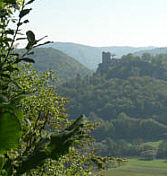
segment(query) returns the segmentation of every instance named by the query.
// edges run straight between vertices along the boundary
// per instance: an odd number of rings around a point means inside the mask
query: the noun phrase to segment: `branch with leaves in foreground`
[[[1,0],[0,3],[0,63],[0,154],[3,155],[8,151],[18,146],[21,132],[21,126],[19,122],[22,113],[17,110],[17,106],[22,98],[26,95],[23,89],[22,92],[19,92],[20,96],[16,95],[15,97],[15,92],[12,93],[12,96],[9,92],[10,85],[17,86],[17,88],[21,90],[16,81],[13,80],[12,77],[13,74],[18,74],[20,71],[19,63],[23,62],[34,63],[35,61],[28,56],[33,54],[32,49],[50,42],[45,42],[41,44],[38,43],[45,37],[37,40],[34,33],[30,30],[26,32],[26,35],[22,34],[20,28],[25,24],[29,22],[28,19],[23,19],[28,15],[32,9],[26,7],[36,0],[11,0],[5,1],[7,0]],[[27,44],[23,53],[24,54],[16,53],[15,48],[19,40],[23,40],[27,41]],[[17,10],[19,16],[14,15]]]
[[[84,134],[84,132],[83,127],[86,122],[87,121],[85,116],[81,115],[71,126],[68,127],[63,131],[59,133],[55,132],[56,133],[49,133],[51,134],[47,137],[40,140],[37,144],[33,152],[29,155],[24,158],[20,164],[20,166],[16,169],[17,173],[17,175],[20,175],[38,167],[43,165],[46,159],[50,159],[57,160],[63,155],[67,154],[69,150],[69,148],[74,142],[76,140],[83,138]]]

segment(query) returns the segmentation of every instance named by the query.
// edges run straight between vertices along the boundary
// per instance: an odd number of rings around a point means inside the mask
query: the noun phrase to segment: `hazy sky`
[[[161,47],[163,46],[167,46],[167,0],[37,0],[33,5],[33,10],[29,16],[31,23],[27,28],[32,30],[40,37],[47,35],[49,36],[48,40],[57,41],[68,42],[72,42],[95,46],[157,46]]]

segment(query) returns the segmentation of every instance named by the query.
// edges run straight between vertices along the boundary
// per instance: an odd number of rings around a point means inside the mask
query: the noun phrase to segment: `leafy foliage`
[[[20,125],[16,116],[15,115],[8,112],[4,113],[3,112],[1,116],[0,114],[0,147],[0,153],[2,154],[6,152],[8,150],[17,146],[20,136],[21,131],[20,129]]]
[[[19,6],[19,2],[15,1],[7,1],[3,2],[2,0],[1,5],[0,13],[1,11],[2,13],[0,20],[1,29],[0,34],[1,32],[0,41],[0,97],[1,101],[0,108],[0,112],[1,132],[0,130],[1,136],[1,149],[0,149],[3,153],[12,148],[17,146],[18,144],[19,139],[21,131],[20,122],[19,124],[18,117],[21,117],[21,113],[19,113],[16,109],[17,102],[19,102],[20,98],[16,96],[12,95],[9,94],[8,89],[9,85],[11,84],[15,84],[12,79],[10,75],[14,73],[19,71],[17,64],[23,60],[24,60],[24,56],[18,56],[20,55],[14,53],[14,44],[16,37],[16,36],[19,32],[19,28],[21,25],[22,17],[24,16],[20,16],[18,20],[12,20],[13,9]],[[18,22],[16,25],[16,29],[9,28],[9,22],[13,22],[14,23]],[[20,9],[20,13],[22,13],[23,12],[25,7],[24,2]],[[30,51],[26,51],[27,54]],[[7,19],[12,19],[10,20]]]

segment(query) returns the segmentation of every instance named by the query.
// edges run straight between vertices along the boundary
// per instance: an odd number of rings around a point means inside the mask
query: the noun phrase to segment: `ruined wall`
[[[109,64],[111,60],[111,53],[109,52],[102,52],[102,63],[104,63]]]
[[[114,65],[119,63],[119,59],[111,59],[111,53],[109,52],[102,52],[102,63],[100,63],[97,69],[96,73],[104,73],[108,71],[106,70],[110,69],[108,68]]]

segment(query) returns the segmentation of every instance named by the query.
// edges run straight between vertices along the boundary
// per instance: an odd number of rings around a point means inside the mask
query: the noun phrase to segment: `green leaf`
[[[0,118],[0,154],[3,154],[7,151],[18,146],[20,135],[21,137],[21,131],[20,124],[17,118],[14,114],[7,112],[2,113],[1,111]]]
[[[8,158],[3,168],[6,172],[7,175],[12,175],[12,160]]]
[[[9,79],[11,78],[10,75],[6,74],[1,74],[1,76]]]
[[[8,110],[6,109],[10,110],[9,109],[14,111],[15,109],[15,107],[8,102],[2,102],[4,103],[0,103],[0,109],[5,109]]]
[[[31,0],[27,2],[26,5],[33,3],[35,0]]]
[[[32,63],[36,63],[35,62],[33,59],[29,58],[24,58],[19,60]]]
[[[12,99],[10,103],[16,105],[24,98],[26,97],[25,94],[20,94],[22,95],[19,95],[13,98]]]
[[[2,157],[4,155],[0,156],[0,172],[2,169],[5,163],[5,158],[4,157]],[[0,173],[1,173],[1,172]]]
[[[22,22],[24,23],[29,23],[29,20],[25,20],[25,21]]]
[[[16,0],[5,0],[5,3],[10,4],[15,4],[16,2]]]
[[[8,101],[8,99],[5,95],[1,94],[0,95],[0,103],[1,101],[0,105],[2,103],[7,103]]]
[[[5,71],[13,72],[14,71],[18,71],[18,68],[14,67],[11,65],[8,66],[3,69]],[[11,75],[7,75],[9,76]],[[6,75],[6,74],[5,73],[5,75]],[[10,78],[11,77],[9,77],[9,78]]]
[[[14,30],[10,29],[9,29],[4,32],[7,34],[15,35],[14,34]]]
[[[29,13],[32,9],[31,8],[29,9],[25,9],[20,12],[19,17],[22,18]]]
[[[27,31],[26,33],[28,41],[31,43],[34,43],[35,41],[35,34],[31,31]]]
[[[28,42],[27,47],[26,45],[26,50],[30,50],[28,49],[32,48],[32,46],[33,46],[31,42]]]

